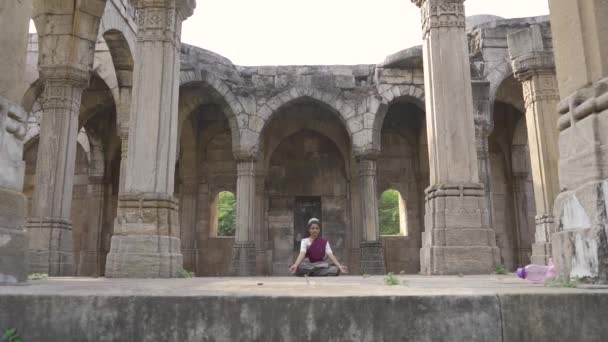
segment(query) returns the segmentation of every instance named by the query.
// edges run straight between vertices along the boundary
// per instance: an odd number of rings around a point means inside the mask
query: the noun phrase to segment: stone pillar
[[[426,191],[425,231],[423,235],[423,246],[421,250],[421,272],[425,274],[476,274],[493,272],[499,255],[495,242],[495,233],[488,224],[484,185],[480,182],[475,142],[474,112],[467,38],[465,32],[464,0],[412,0],[421,10],[424,43],[423,50],[425,81],[427,134],[429,141],[430,186]]]
[[[28,27],[31,13],[31,0],[22,1],[7,1],[0,5],[0,20],[2,27],[0,34],[0,41],[2,48],[0,52],[0,116],[0,285],[10,285],[27,280],[27,249],[28,241],[24,230],[27,212],[27,201],[22,192],[23,187],[25,164],[22,160],[23,146],[26,133],[27,114],[20,106],[24,80]]]
[[[235,243],[234,242],[230,273],[237,276],[253,276],[256,272],[256,249],[254,237],[255,231],[256,216],[255,212],[256,206],[256,180],[255,173],[256,163],[252,160],[241,160],[237,162],[237,175],[236,202],[237,209]]]
[[[606,131],[608,124],[608,33],[608,2],[601,0],[549,0],[555,61],[561,101],[558,106],[559,154],[559,180],[561,192],[554,203],[555,232],[552,237],[552,251],[558,271],[563,278],[578,278],[584,282],[608,284],[608,167],[608,135]]]
[[[135,3],[138,11],[138,48],[139,63],[135,63],[127,155],[124,190],[119,196],[118,212],[106,266],[106,277],[137,277],[146,278],[155,277],[164,278],[177,276],[183,265],[178,216],[178,202],[174,197],[174,179],[177,148],[178,99],[180,66],[179,51],[182,21],[191,15],[195,6],[195,0],[140,0]]]
[[[492,194],[492,178],[490,159],[489,144],[488,139],[494,128],[494,124],[491,116],[491,112],[489,96],[489,82],[484,82],[474,81],[472,85],[474,109],[475,137],[475,142],[477,150],[478,166],[479,177],[484,186],[485,192],[486,206],[488,210],[487,221],[486,225],[493,227],[494,221],[494,216]]]
[[[181,213],[180,220],[180,237],[182,245],[183,263],[184,269],[189,271],[196,272],[196,260],[198,253],[196,246],[198,214],[197,208],[199,191],[198,188],[198,178],[187,178],[182,180],[180,187],[180,208]]]
[[[377,155],[366,155],[364,156],[359,156],[357,160],[359,181],[359,189],[361,208],[361,218],[363,233],[363,238],[360,244],[361,255],[360,256],[361,274],[382,275],[386,272],[385,265],[384,252],[380,237],[378,206],[377,175]]]
[[[104,220],[106,197],[106,193],[109,183],[102,175],[89,177],[89,188],[87,202],[87,223],[83,232],[82,247],[79,252],[80,254],[78,270],[78,275],[83,276],[96,277],[101,276],[101,239]]]
[[[529,175],[527,170],[524,172],[513,172],[512,189],[514,208],[514,216],[515,229],[517,240],[517,263],[521,266],[529,264],[531,260],[531,253],[532,251],[529,247],[532,241],[531,235],[534,230],[529,221],[529,210],[530,204],[528,200],[527,188]],[[525,146],[517,145],[512,149],[519,148],[525,149],[519,152],[513,152],[518,154],[525,153],[529,154],[528,150]]]
[[[256,225],[255,241],[256,243],[256,271],[257,275],[268,275],[269,273],[268,267],[269,263],[266,252],[269,237],[268,234],[268,227],[265,223],[265,183],[266,173],[257,171],[256,174],[255,207]]]
[[[30,260],[30,272],[47,273],[52,276],[73,276],[75,271],[72,234],[71,209],[74,170],[77,149],[78,119],[82,92],[88,86],[89,72],[74,66],[61,65],[47,66],[41,65],[40,72],[45,85],[42,97],[42,114],[36,169],[36,180],[30,219],[28,225]]]
[[[536,208],[537,212],[535,240],[533,246],[531,261],[538,264],[546,264],[551,255],[551,248],[550,239],[554,229],[553,205],[559,190],[558,172],[557,168],[558,152],[557,112],[556,107],[559,99],[555,71],[553,51],[545,47],[540,26],[534,24],[529,28],[508,35],[508,45],[515,77],[522,82],[526,109],[526,121]]]

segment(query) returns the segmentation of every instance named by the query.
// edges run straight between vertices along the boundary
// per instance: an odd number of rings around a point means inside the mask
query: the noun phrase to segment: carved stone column
[[[187,178],[182,180],[180,187],[180,208],[181,213],[180,230],[180,237],[182,245],[183,262],[185,270],[196,272],[196,260],[198,253],[196,246],[197,232],[197,226],[198,214],[197,207],[199,191],[198,186],[198,178]]]
[[[474,111],[475,135],[475,142],[477,150],[478,168],[480,181],[484,184],[485,195],[488,212],[486,226],[494,227],[494,216],[492,194],[491,169],[489,147],[488,139],[493,130],[494,126],[491,116],[491,112],[489,96],[489,83],[476,81],[472,83]]]
[[[378,205],[377,178],[377,155],[366,155],[364,156],[359,156],[357,160],[359,183],[359,189],[361,205],[361,219],[363,231],[363,238],[360,244],[361,255],[360,259],[361,274],[381,275],[385,274],[385,267],[384,252],[380,237]]]
[[[526,109],[526,118],[532,175],[534,186],[535,201],[537,213],[536,218],[536,231],[531,260],[533,263],[546,264],[551,255],[550,237],[554,230],[553,204],[559,191],[558,168],[557,170],[558,154],[557,114],[556,107],[559,100],[557,82],[555,74],[553,51],[545,47],[541,30],[538,25],[533,25],[529,28],[509,35],[508,39],[509,49],[516,78],[522,82]]]
[[[476,274],[493,272],[499,255],[495,242],[495,234],[489,225],[484,186],[480,181],[475,140],[474,111],[467,40],[465,32],[465,14],[463,0],[412,0],[421,10],[424,43],[423,50],[425,81],[427,134],[429,141],[430,186],[426,191],[425,231],[423,235],[423,246],[421,250],[421,272],[427,274]]]
[[[237,171],[236,208],[237,212],[236,223],[236,233],[231,265],[230,273],[237,276],[253,276],[256,272],[256,248],[254,239],[256,219],[256,182],[255,171],[256,163],[252,160],[241,160],[237,162]]]
[[[106,193],[109,183],[103,176],[89,176],[89,188],[87,202],[87,212],[88,216],[87,223],[83,232],[82,246],[80,253],[78,272],[78,276],[91,276],[96,277],[101,276],[101,241],[105,210],[106,197]]]
[[[530,263],[532,250],[529,246],[532,244],[535,229],[529,219],[529,215],[531,203],[528,200],[528,194],[529,174],[526,169],[526,172],[513,172],[512,189],[515,218],[514,216],[515,229],[517,240],[517,245],[516,249],[517,253],[517,263],[522,266]],[[528,150],[525,146],[517,145],[512,148],[521,150],[512,153],[522,154],[524,153],[529,154]]]
[[[24,86],[24,78],[29,20],[31,13],[31,0],[7,1],[0,6],[0,21],[2,25],[0,32],[0,41],[2,48],[0,52],[0,116],[0,285],[10,285],[27,280],[27,237],[24,229],[26,221],[27,209],[27,201],[22,192],[23,187],[25,164],[22,160],[23,146],[26,133],[27,113],[19,106]]]
[[[177,125],[180,60],[179,51],[182,21],[191,15],[195,6],[195,0],[140,0],[135,2],[138,12],[138,54],[140,60],[135,64],[128,143],[124,190],[119,196],[118,212],[106,266],[106,277],[176,277],[183,264],[182,260],[178,213],[178,201],[173,197],[175,167],[177,147]]]
[[[30,260],[30,272],[47,273],[52,276],[65,276],[74,275],[75,270],[72,234],[71,209],[74,170],[77,147],[78,123],[82,93],[89,83],[89,71],[65,65],[46,66],[42,65],[40,71],[45,84],[42,100],[43,115],[41,121],[40,136],[36,168],[36,178],[32,209],[28,225]]]

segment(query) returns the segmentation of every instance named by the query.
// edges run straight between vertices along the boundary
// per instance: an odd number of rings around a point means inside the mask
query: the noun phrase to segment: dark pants
[[[340,270],[336,266],[327,264],[329,263],[323,261],[315,263],[311,263],[308,259],[304,259],[300,264],[296,270],[295,275],[300,277],[307,276],[337,276],[340,274]]]

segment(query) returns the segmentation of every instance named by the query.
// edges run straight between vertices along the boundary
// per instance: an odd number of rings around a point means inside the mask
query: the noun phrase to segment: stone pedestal
[[[25,197],[22,193],[23,187],[25,164],[22,160],[23,146],[26,133],[27,114],[19,104],[25,87],[24,78],[26,59],[27,37],[29,20],[31,13],[31,0],[7,1],[0,5],[0,20],[2,27],[0,34],[0,43],[3,48],[0,51],[0,81],[0,285],[9,285],[27,281],[27,249],[28,243],[26,234],[24,230],[26,221],[27,209],[27,202]]]
[[[421,10],[423,38],[423,52],[425,81],[427,134],[429,142],[430,186],[426,191],[425,231],[423,235],[423,246],[421,250],[421,272],[425,274],[472,274],[493,272],[499,255],[496,247],[494,233],[489,224],[485,192],[480,180],[475,137],[474,111],[467,40],[465,32],[465,14],[463,0],[412,0]]]
[[[138,12],[138,48],[139,63],[135,63],[129,123],[129,135],[127,139],[123,136],[123,145],[127,145],[127,154],[124,186],[119,197],[118,211],[109,253],[106,262],[106,277],[176,277],[183,266],[178,215],[178,201],[173,198],[177,144],[179,74],[180,66],[179,52],[182,21],[193,14],[195,0],[140,0],[135,2]]]
[[[119,198],[118,211],[114,227],[114,234],[111,240],[111,248],[106,261],[106,276],[113,278],[158,278],[177,277],[183,263],[179,235],[178,202],[170,196],[162,196],[158,194],[121,194]]]
[[[423,234],[421,254],[421,274],[476,274],[485,272],[490,273],[499,261],[499,253],[495,243],[495,236],[494,231],[486,226],[485,193],[483,185],[476,183],[442,184],[429,187],[426,191],[425,230]]]
[[[363,238],[360,246],[361,252],[360,261],[361,273],[373,275],[378,274],[385,274],[385,268],[384,251],[380,239],[378,204],[377,177],[377,163],[375,155],[358,156],[358,163],[359,189],[361,204],[361,220],[363,228]]]
[[[557,113],[556,108],[559,97],[554,62],[553,51],[545,46],[540,26],[534,24],[529,28],[513,33],[508,36],[509,49],[516,78],[523,84],[523,90],[526,109],[526,119],[532,176],[537,214],[535,239],[531,259],[533,263],[546,264],[551,255],[550,237],[553,231],[553,205],[559,190],[558,172],[557,168],[558,154]]]
[[[256,251],[254,239],[256,218],[255,210],[256,208],[256,190],[255,163],[253,160],[246,160],[237,162],[237,177],[236,202],[237,209],[235,245],[234,243],[230,272],[232,275],[241,276],[253,276],[256,272]]]

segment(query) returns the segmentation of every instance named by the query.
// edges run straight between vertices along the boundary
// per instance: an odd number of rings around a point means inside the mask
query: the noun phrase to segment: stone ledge
[[[608,335],[608,328],[603,321],[608,314],[608,290],[555,289],[526,283],[511,276],[435,277],[407,276],[408,286],[382,286],[383,277],[343,277],[322,279],[282,278],[209,278],[158,280],[119,280],[80,278],[53,279],[31,282],[30,286],[0,287],[0,325],[17,328],[23,341],[108,341],[121,340],[144,341],[255,341],[345,340],[372,341],[473,341],[604,341]]]

